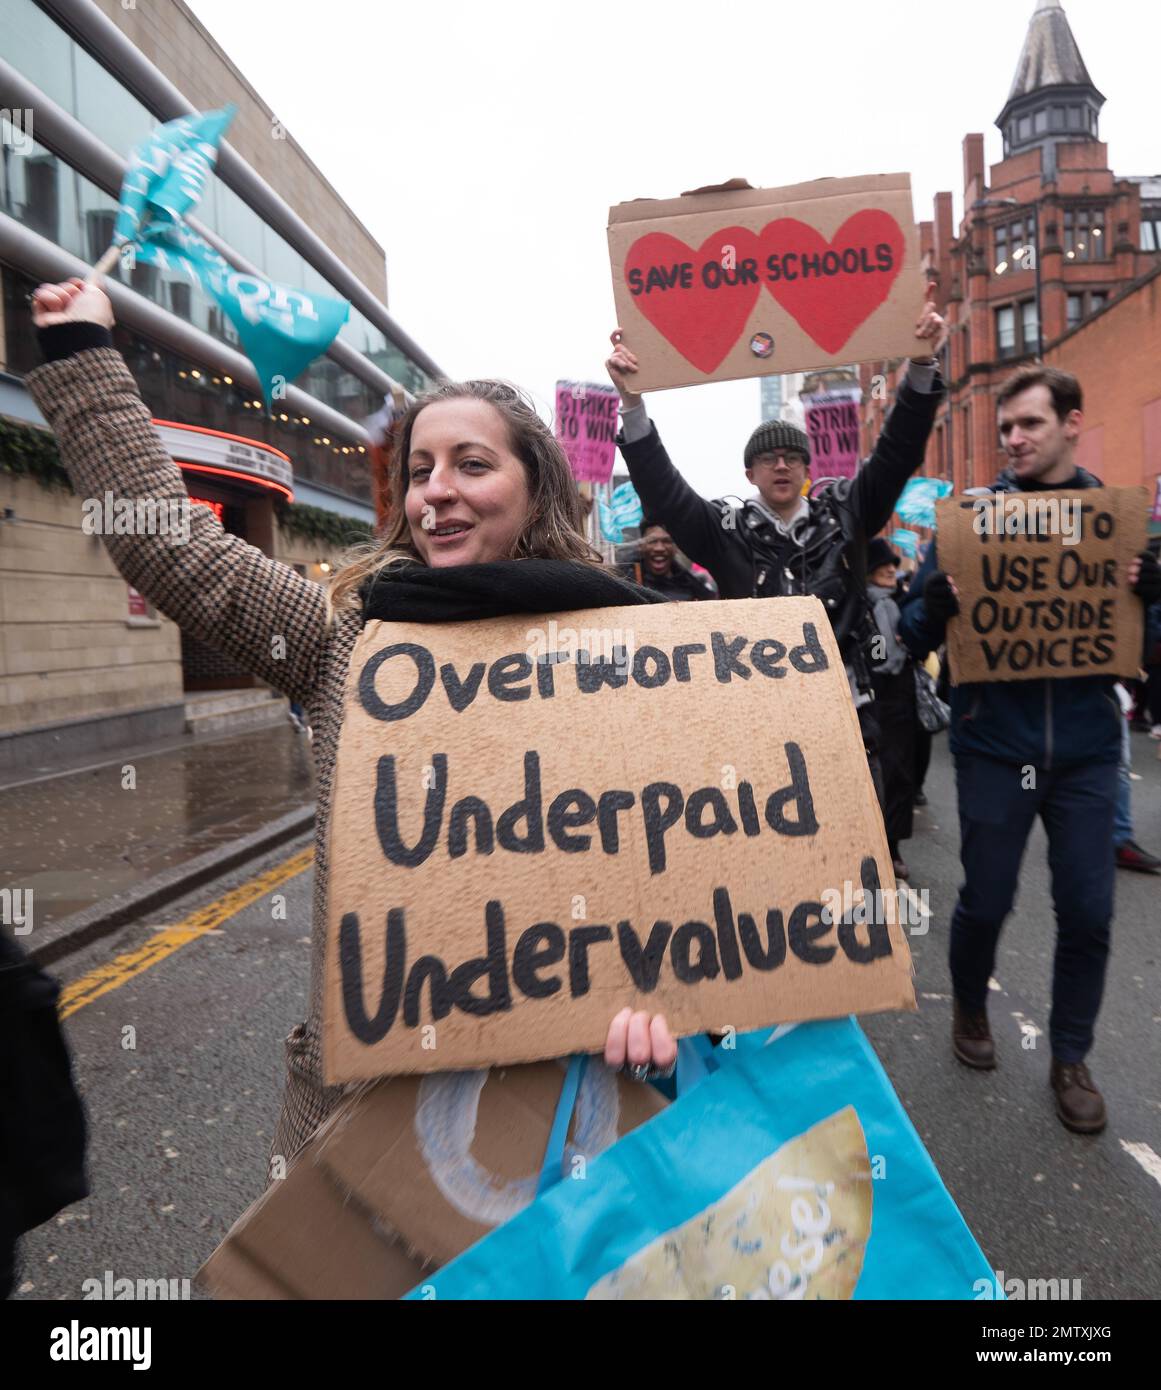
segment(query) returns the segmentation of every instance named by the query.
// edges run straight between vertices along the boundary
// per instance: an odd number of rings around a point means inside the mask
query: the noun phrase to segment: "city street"
[[[189,1278],[261,1188],[282,1085],[282,1038],[306,1010],[312,877],[309,840],[303,839],[233,872],[155,917],[134,923],[53,967],[66,989],[67,1031],[90,1116],[92,1195],[24,1239],[17,1298],[78,1298],[86,1278]],[[1113,960],[1091,1068],[1109,1103],[1110,1126],[1095,1139],[1070,1134],[1055,1120],[1048,1083],[1047,1025],[1053,928],[1042,831],[1030,841],[1019,904],[1002,939],[990,1008],[1000,1063],[996,1073],[970,1073],[953,1060],[949,1048],[950,990],[946,960],[947,928],[959,874],[952,777],[945,739],[938,739],[927,786],[930,806],[917,813],[915,837],[904,846],[916,889],[930,889],[930,932],[912,936],[919,1013],[871,1017],[863,1022],[931,1155],[991,1263],[1005,1278],[1079,1280],[1084,1300],[1161,1296],[1161,1252],[1155,1234],[1161,1219],[1161,1082],[1156,1065],[1161,1028],[1161,879],[1119,872]],[[1147,850],[1161,847],[1161,766],[1154,741],[1134,733],[1136,837]],[[285,920],[274,914],[277,894],[285,894]],[[920,1270],[911,1295],[924,1296]]]

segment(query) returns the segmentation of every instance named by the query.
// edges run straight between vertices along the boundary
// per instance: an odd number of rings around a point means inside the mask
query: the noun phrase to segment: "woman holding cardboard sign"
[[[341,1098],[343,1088],[323,1086],[320,1031],[328,862],[335,762],[348,670],[364,625],[369,619],[435,623],[512,614],[659,602],[661,597],[617,578],[602,567],[580,532],[578,501],[566,458],[547,426],[515,389],[497,382],[446,383],[414,403],[402,418],[397,434],[392,526],[338,573],[327,590],[224,530],[209,508],[190,507],[189,535],[106,535],[105,543],[121,575],[184,629],[223,651],[307,709],[313,729],[318,791],[311,1002],[308,1018],[288,1038],[288,1084],[272,1153],[289,1162]],[[57,436],[61,454],[78,494],[189,502],[182,474],[166,453],[135,383],[113,343],[113,307],[100,286],[76,280],[36,290],[33,311],[46,361],[26,382]],[[677,1045],[663,1018],[624,1008],[610,1020],[605,1050],[606,1063],[640,1080],[673,1067]]]

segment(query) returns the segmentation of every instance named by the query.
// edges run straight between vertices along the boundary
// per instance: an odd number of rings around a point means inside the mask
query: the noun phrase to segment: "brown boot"
[[[1107,1120],[1105,1103],[1084,1063],[1064,1063],[1053,1058],[1050,1082],[1056,1097],[1056,1109],[1061,1122],[1072,1131],[1080,1133],[1097,1133],[1105,1127]]]
[[[952,1043],[955,1057],[964,1064],[975,1069],[994,1069],[996,1064],[994,1045],[985,1011],[973,1012],[962,1006],[959,1000],[955,999],[953,1005]]]

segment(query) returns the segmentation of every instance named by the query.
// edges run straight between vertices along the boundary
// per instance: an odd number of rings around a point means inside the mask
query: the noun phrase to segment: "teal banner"
[[[217,302],[235,326],[243,348],[255,368],[265,403],[284,397],[285,389],[315,357],[326,351],[348,317],[351,305],[342,299],[308,293],[232,267],[216,250],[183,223],[156,218],[136,254],[138,261],[182,273]]]
[[[232,104],[220,110],[183,117],[160,126],[146,141],[131,152],[120,195],[120,202],[113,238],[116,245],[139,241],[148,234],[151,219],[158,214],[170,220],[180,218],[199,201],[216,159],[219,144],[236,111]]]
[[[604,540],[617,544],[624,542],[624,528],[639,526],[643,516],[641,503],[631,482],[624,482],[612,491],[609,503],[598,499],[599,524]]]
[[[911,478],[905,486],[895,509],[900,519],[912,526],[916,525],[934,529],[936,525],[935,503],[951,494],[954,486],[950,481],[925,477]]]

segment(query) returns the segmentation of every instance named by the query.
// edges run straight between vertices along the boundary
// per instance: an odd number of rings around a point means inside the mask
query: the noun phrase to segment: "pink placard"
[[[578,482],[608,483],[612,475],[616,451],[614,441],[617,431],[618,394],[612,386],[572,381],[557,381],[555,432],[568,457],[574,478]]]
[[[861,393],[858,388],[840,388],[826,392],[802,397],[807,432],[811,446],[811,479],[853,477],[857,471],[859,454],[859,408]]]

